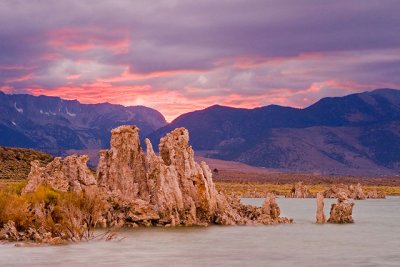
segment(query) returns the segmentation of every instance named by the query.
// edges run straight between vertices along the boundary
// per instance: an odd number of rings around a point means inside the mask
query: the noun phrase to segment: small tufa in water
[[[316,196],[317,204],[316,219],[316,223],[318,224],[322,224],[326,223],[326,218],[324,212],[324,198],[323,193],[318,192]]]
[[[349,203],[348,200],[348,196],[343,192],[342,192],[338,194],[338,202],[331,205],[330,217],[328,221],[330,223],[337,223],[341,224],[346,223],[353,223],[352,212],[354,204],[355,203]]]

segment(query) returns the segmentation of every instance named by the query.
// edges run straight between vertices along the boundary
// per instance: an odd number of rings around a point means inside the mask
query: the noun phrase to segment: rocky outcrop
[[[23,188],[22,193],[23,194],[36,191],[36,190],[44,181],[45,180],[44,175],[45,168],[41,166],[39,160],[35,160],[31,162],[31,169],[27,179],[28,182],[26,186]]]
[[[373,190],[366,193],[366,198],[371,199],[382,199],[386,197],[384,194],[380,193],[378,193],[376,189],[373,189]]]
[[[273,219],[277,219],[280,215],[280,209],[276,201],[276,198],[274,194],[272,193],[267,193],[267,196],[263,205],[263,213],[267,214],[268,215]]]
[[[359,183],[355,186],[349,186],[350,195],[349,197],[355,200],[364,200],[366,197],[364,193],[360,183]]]
[[[316,223],[318,224],[322,224],[326,223],[326,218],[324,212],[324,198],[323,194],[319,192],[316,196],[317,204],[316,219]]]
[[[322,193],[325,198],[337,198],[339,194],[346,194],[350,198],[357,200],[363,200],[367,198],[385,198],[385,196],[381,194],[378,194],[376,190],[365,193],[362,188],[361,184],[359,182],[357,185],[353,185],[337,184],[331,186]],[[285,197],[294,198],[312,198],[317,196],[308,190],[307,186],[301,182],[297,182],[293,187],[290,193]]]
[[[264,217],[261,221],[260,216],[249,217],[250,210],[243,211],[245,206],[236,201],[226,197],[222,194],[218,193],[212,180],[212,172],[204,162],[198,163],[194,161],[194,152],[189,143],[189,132],[183,128],[178,128],[169,133],[160,140],[159,149],[159,155],[156,154],[150,141],[146,138],[146,154],[143,153],[140,143],[137,128],[133,126],[122,126],[112,131],[111,144],[111,150],[103,151],[97,172],[100,187],[104,187],[115,196],[120,199],[124,198],[131,200],[129,205],[125,205],[122,213],[118,203],[120,217],[126,216],[121,220],[127,222],[133,226],[140,225],[164,225],[168,226],[183,225],[206,225],[211,223],[224,224],[279,223],[280,218],[268,216],[269,221]],[[136,214],[133,219],[129,214]],[[118,200],[113,203],[122,202]],[[262,214],[262,210],[257,212]]]
[[[217,208],[217,197],[218,193],[212,180],[212,173],[208,166],[203,162],[199,164],[194,161],[194,153],[189,143],[189,135],[187,130],[183,128],[178,128],[161,138],[159,146],[160,155],[156,157],[150,142],[147,138],[146,140],[147,151],[146,156],[146,168],[148,172],[148,187],[152,193],[150,202],[156,206],[163,218],[173,218],[176,223],[187,225],[211,223]]]
[[[333,185],[329,188],[323,192],[325,198],[337,198],[337,197],[339,193],[343,193],[349,196],[350,194],[349,186],[343,184],[339,184],[337,185]]]
[[[310,198],[315,197],[315,195],[310,193],[310,192],[307,186],[302,183],[304,182],[298,182],[293,185],[293,189],[292,187],[290,194],[285,197],[292,198]]]
[[[64,192],[70,191],[79,192],[88,188],[96,185],[96,180],[90,169],[87,166],[88,156],[71,155],[63,159],[59,157],[56,158],[44,167],[40,166],[39,160],[31,162],[31,170],[28,176],[28,184],[22,189],[22,194],[33,192],[41,185],[46,185],[56,190]]]
[[[338,195],[342,193],[355,200],[363,200],[367,198],[385,198],[385,196],[374,191],[369,192],[365,193],[364,192],[360,183],[356,185],[347,185],[341,184],[333,185],[323,192],[323,196],[326,198],[337,198]],[[301,182],[297,182],[292,188],[290,193],[285,197],[292,198],[312,198],[317,196],[308,190],[307,186]]]
[[[100,157],[97,170],[97,178],[99,186],[105,188],[107,192],[111,192],[124,198],[131,199],[139,198],[145,200],[149,200],[150,196],[147,184],[147,180],[145,168],[145,160],[143,151],[140,144],[139,135],[139,129],[135,126],[121,126],[111,131],[111,148],[108,150],[104,150],[100,151]]]
[[[206,163],[202,162],[199,165],[194,159],[194,153],[189,143],[189,134],[187,130],[183,128],[177,128],[168,134],[160,140],[159,149],[159,156],[155,155],[152,145],[147,138],[145,141],[147,147],[146,154],[146,166],[148,186],[151,193],[150,203],[156,207],[159,212],[161,220],[170,221],[174,224],[193,225],[203,225],[211,223],[226,224],[255,224],[259,223],[266,224],[279,223],[281,219],[278,213],[275,217],[268,214],[262,209],[241,204],[237,199],[232,198],[228,198],[222,194],[218,193],[212,179],[212,173]],[[275,211],[278,208],[275,201]]]
[[[280,211],[273,195],[268,196],[264,208],[241,204],[239,200],[225,196],[217,191],[212,179],[212,172],[205,162],[197,163],[194,159],[194,152],[189,143],[189,132],[184,128],[178,128],[169,133],[160,140],[158,156],[154,151],[151,142],[146,138],[146,154],[142,149],[139,137],[139,128],[125,125],[112,130],[111,135],[111,149],[100,151],[100,159],[97,170],[97,187],[110,205],[108,212],[103,215],[104,223],[110,226],[119,226],[124,225],[134,227],[144,225],[170,226],[183,225],[207,225],[212,223],[229,225],[238,224],[265,224],[288,223],[292,220],[279,217]],[[77,191],[85,186],[96,184],[88,172],[85,161],[75,155],[64,159],[57,158],[45,168],[41,167],[36,163],[32,163],[32,169],[28,184],[23,192],[30,192],[35,190],[39,184],[47,184],[56,190],[65,191]],[[82,161],[78,173],[72,163]]]
[[[348,223],[353,223],[352,212],[354,204],[355,203],[350,203],[348,202],[348,198],[346,193],[341,192],[337,195],[338,199],[337,203],[332,204],[330,213],[330,217],[328,220],[329,223],[341,223],[339,224]]]
[[[220,195],[218,196],[224,198],[218,201],[218,208],[215,222],[218,224],[229,225],[233,225],[238,224],[243,225],[256,224],[266,224],[266,225],[282,223],[292,223],[294,220],[284,217],[279,217],[280,213],[280,210],[275,200],[275,196],[271,195],[266,199],[262,207],[258,207],[251,205],[245,205],[240,202],[240,198],[236,197],[226,197],[226,199],[224,195]],[[220,206],[222,202],[224,206]]]
[[[15,242],[24,242],[25,246],[32,245],[31,241],[32,242],[53,245],[57,245],[66,243],[67,242],[60,237],[52,237],[52,233],[44,230],[43,228],[36,229],[34,228],[29,228],[24,231],[18,231],[16,227],[15,222],[10,220],[6,223],[0,231],[0,240],[5,240]],[[22,244],[18,246],[23,246]]]
[[[366,193],[364,192],[360,183],[356,184],[358,185],[345,185],[343,184],[335,185],[325,191],[324,192],[324,196],[327,198],[337,198],[339,194],[345,193],[349,198],[351,198],[355,200],[363,200],[367,198],[385,198],[385,195],[379,194],[378,194],[376,190],[371,191]]]
[[[21,237],[20,233],[17,230],[14,221],[10,221],[12,220],[9,221],[3,225],[3,227],[0,231],[0,239],[2,239],[12,241],[19,241]]]

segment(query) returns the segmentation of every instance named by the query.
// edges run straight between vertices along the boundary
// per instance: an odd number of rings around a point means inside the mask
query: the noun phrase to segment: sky
[[[73,0],[64,1],[36,0],[0,0],[0,91],[7,93],[27,93],[35,95],[58,96],[65,99],[76,99],[83,103],[107,102],[125,105],[143,105],[157,109],[170,121],[181,114],[216,104],[237,107],[250,108],[272,104],[297,107],[306,107],[323,97],[344,95],[379,88],[400,88],[400,2],[388,0],[339,0],[331,1],[309,0],[200,0],[133,1]]]

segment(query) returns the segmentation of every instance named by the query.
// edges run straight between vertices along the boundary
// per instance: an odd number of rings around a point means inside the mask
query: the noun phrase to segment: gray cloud
[[[0,4],[0,86],[11,86],[17,92],[31,86],[51,89],[63,85],[78,86],[121,75],[127,68],[139,77],[112,82],[113,85],[135,85],[150,84],[153,91],[172,90],[189,97],[203,97],[212,95],[237,94],[252,96],[283,89],[294,94],[315,84],[333,80],[345,81],[360,85],[399,84],[400,34],[400,6],[397,1],[353,0],[322,1],[312,0],[290,0],[272,1],[259,0],[147,1],[109,1],[81,0],[61,1],[39,0],[2,0]],[[244,67],[235,66],[242,57],[256,61]],[[148,77],[143,74],[174,71],[178,73]],[[312,59],[306,57],[310,53],[320,56]],[[329,90],[321,89],[322,94],[328,94]],[[19,66],[28,67],[24,69],[12,68]],[[333,87],[332,92],[341,92]]]

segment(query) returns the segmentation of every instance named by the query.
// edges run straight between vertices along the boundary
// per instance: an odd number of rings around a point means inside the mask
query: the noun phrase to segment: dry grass
[[[227,194],[235,194],[240,196],[255,197],[264,197],[267,192],[273,192],[280,195],[287,195],[292,188],[294,183],[302,181],[309,189],[311,193],[323,192],[334,185],[341,184],[361,184],[365,192],[372,191],[376,189],[378,193],[382,193],[386,195],[400,195],[400,177],[367,177],[345,176],[325,176],[316,174],[298,173],[291,173],[264,171],[255,171],[250,169],[249,171],[227,170],[220,170],[216,173],[214,173],[213,178],[216,183],[217,189]]]
[[[221,191],[225,194],[231,195],[234,194],[239,196],[248,197],[265,197],[267,192],[273,192],[280,195],[288,195],[293,186],[293,183],[278,184],[268,183],[246,182],[216,182],[217,190]],[[372,191],[376,189],[378,193],[382,193],[386,195],[400,195],[400,186],[390,186],[368,185],[363,185],[362,187],[365,192]],[[311,193],[323,192],[324,191],[332,186],[332,184],[306,184]]]
[[[7,188],[14,187],[23,187],[26,183],[26,181],[17,180],[13,180],[5,179],[7,180],[0,179],[0,191],[2,191]]]
[[[301,173],[270,172],[241,171],[234,170],[219,170],[218,173],[214,173],[213,176],[214,181],[219,182],[234,182],[245,183],[249,182],[253,183],[272,184],[278,184],[282,185],[286,184],[290,184],[301,181],[307,184],[312,185],[337,184],[341,183],[346,184],[354,184],[361,183],[362,185],[381,186],[400,186],[400,177],[383,177],[385,176],[377,177],[355,176],[331,176],[315,174]]]
[[[16,148],[0,147],[0,179],[8,179],[13,180],[24,179],[28,176],[30,169],[30,162],[34,160],[38,160],[44,164],[49,162],[54,158],[48,154],[37,151],[30,149]]]
[[[0,192],[0,228],[10,220],[14,222],[18,231],[24,232],[28,232],[32,229],[51,233],[52,237],[58,237],[64,240],[72,241],[87,240],[93,237],[93,232],[103,214],[108,208],[106,201],[100,197],[102,195],[95,191],[86,193],[87,194],[68,192],[58,192],[44,186],[40,186],[34,193],[30,193],[25,195],[21,195],[21,190],[26,181],[7,183],[2,183],[3,188]]]

